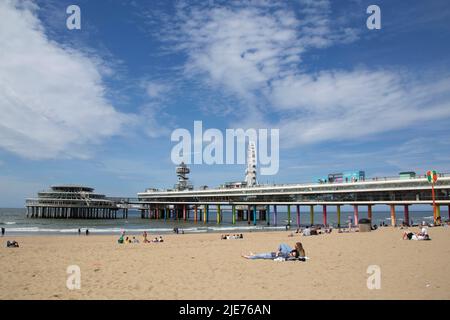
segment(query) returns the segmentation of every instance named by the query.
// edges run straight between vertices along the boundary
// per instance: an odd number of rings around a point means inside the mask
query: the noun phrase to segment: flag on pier
[[[436,182],[438,178],[437,173],[435,170],[429,170],[426,175],[427,175],[428,182],[430,183],[434,183]]]

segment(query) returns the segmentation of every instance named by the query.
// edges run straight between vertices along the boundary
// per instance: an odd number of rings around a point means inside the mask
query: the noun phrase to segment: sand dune
[[[220,240],[220,234],[199,234],[167,235],[164,243],[118,245],[116,236],[50,236],[3,237],[0,252],[0,299],[238,299],[450,299],[450,228],[430,228],[431,241],[401,241],[402,230],[387,228],[368,233],[333,234],[307,237],[288,237],[289,232],[245,233],[243,240]],[[291,245],[300,240],[303,244],[310,259],[306,262],[279,262],[267,260],[248,260],[241,257],[241,253],[273,251],[281,241]],[[69,290],[66,286],[67,275],[66,270],[69,265],[78,265],[81,269],[81,290]],[[366,272],[369,265],[378,265],[381,269],[381,290],[368,290],[366,283],[369,276]],[[5,248],[6,240],[13,238],[19,241],[21,248]]]

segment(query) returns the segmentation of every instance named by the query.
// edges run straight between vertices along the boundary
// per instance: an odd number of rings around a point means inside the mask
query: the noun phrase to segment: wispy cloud
[[[146,83],[146,91],[149,97],[153,99],[163,99],[163,95],[169,92],[170,90],[170,85],[167,84],[154,81],[153,81]]]
[[[450,76],[444,72],[438,72],[431,77],[393,67],[372,69],[368,66],[310,72],[311,66],[305,59],[308,53],[335,45],[357,41],[359,37],[358,31],[346,25],[349,21],[332,16],[330,1],[301,0],[298,8],[287,3],[243,2],[228,4],[212,2],[206,4],[178,2],[173,21],[165,20],[170,26],[164,36],[176,51],[186,53],[185,75],[192,78],[201,78],[206,86],[223,94],[232,94],[240,101],[233,124],[241,126],[251,125],[280,128],[283,144],[288,147],[324,141],[355,139],[409,126],[422,121],[432,121],[450,116]]]
[[[122,126],[135,120],[132,116],[118,112],[105,98],[106,87],[103,83],[101,74],[102,66],[97,57],[93,58],[86,54],[71,48],[64,47],[48,38],[43,27],[36,14],[38,7],[29,2],[8,0],[0,2],[0,114],[0,147],[26,158],[39,159],[62,157],[84,158],[89,156],[89,147],[107,138],[120,133]]]

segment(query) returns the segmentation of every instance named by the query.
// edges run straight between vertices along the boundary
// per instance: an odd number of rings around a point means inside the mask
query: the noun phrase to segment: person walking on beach
[[[78,235],[81,235],[81,229],[79,227],[78,231]]]
[[[143,236],[143,243],[149,243],[150,242],[147,237],[147,233],[148,232],[144,231]]]
[[[1,229],[1,232],[2,238],[5,234],[5,229],[3,226]]]
[[[86,236],[90,235],[89,234],[89,229],[86,229]]]

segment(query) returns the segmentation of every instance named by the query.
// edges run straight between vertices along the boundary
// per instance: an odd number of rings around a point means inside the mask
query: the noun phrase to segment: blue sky
[[[275,128],[280,130],[280,169],[277,175],[258,177],[261,182],[286,183],[312,181],[314,177],[345,170],[365,170],[368,176],[392,175],[411,170],[421,173],[431,168],[444,172],[450,171],[450,128],[450,7],[447,1],[348,1],[306,0],[275,2],[271,1],[60,1],[19,1],[5,0],[0,6],[0,207],[22,207],[24,198],[53,184],[76,183],[89,185],[108,195],[132,196],[148,187],[170,187],[177,181],[170,155],[174,143],[170,139],[171,132],[179,127],[193,131],[193,120],[202,120],[204,128]],[[193,184],[215,186],[225,181],[244,179],[244,165],[191,165]],[[66,8],[75,3],[81,8],[81,30],[68,30]],[[367,6],[377,4],[381,9],[381,30],[367,30]]]

